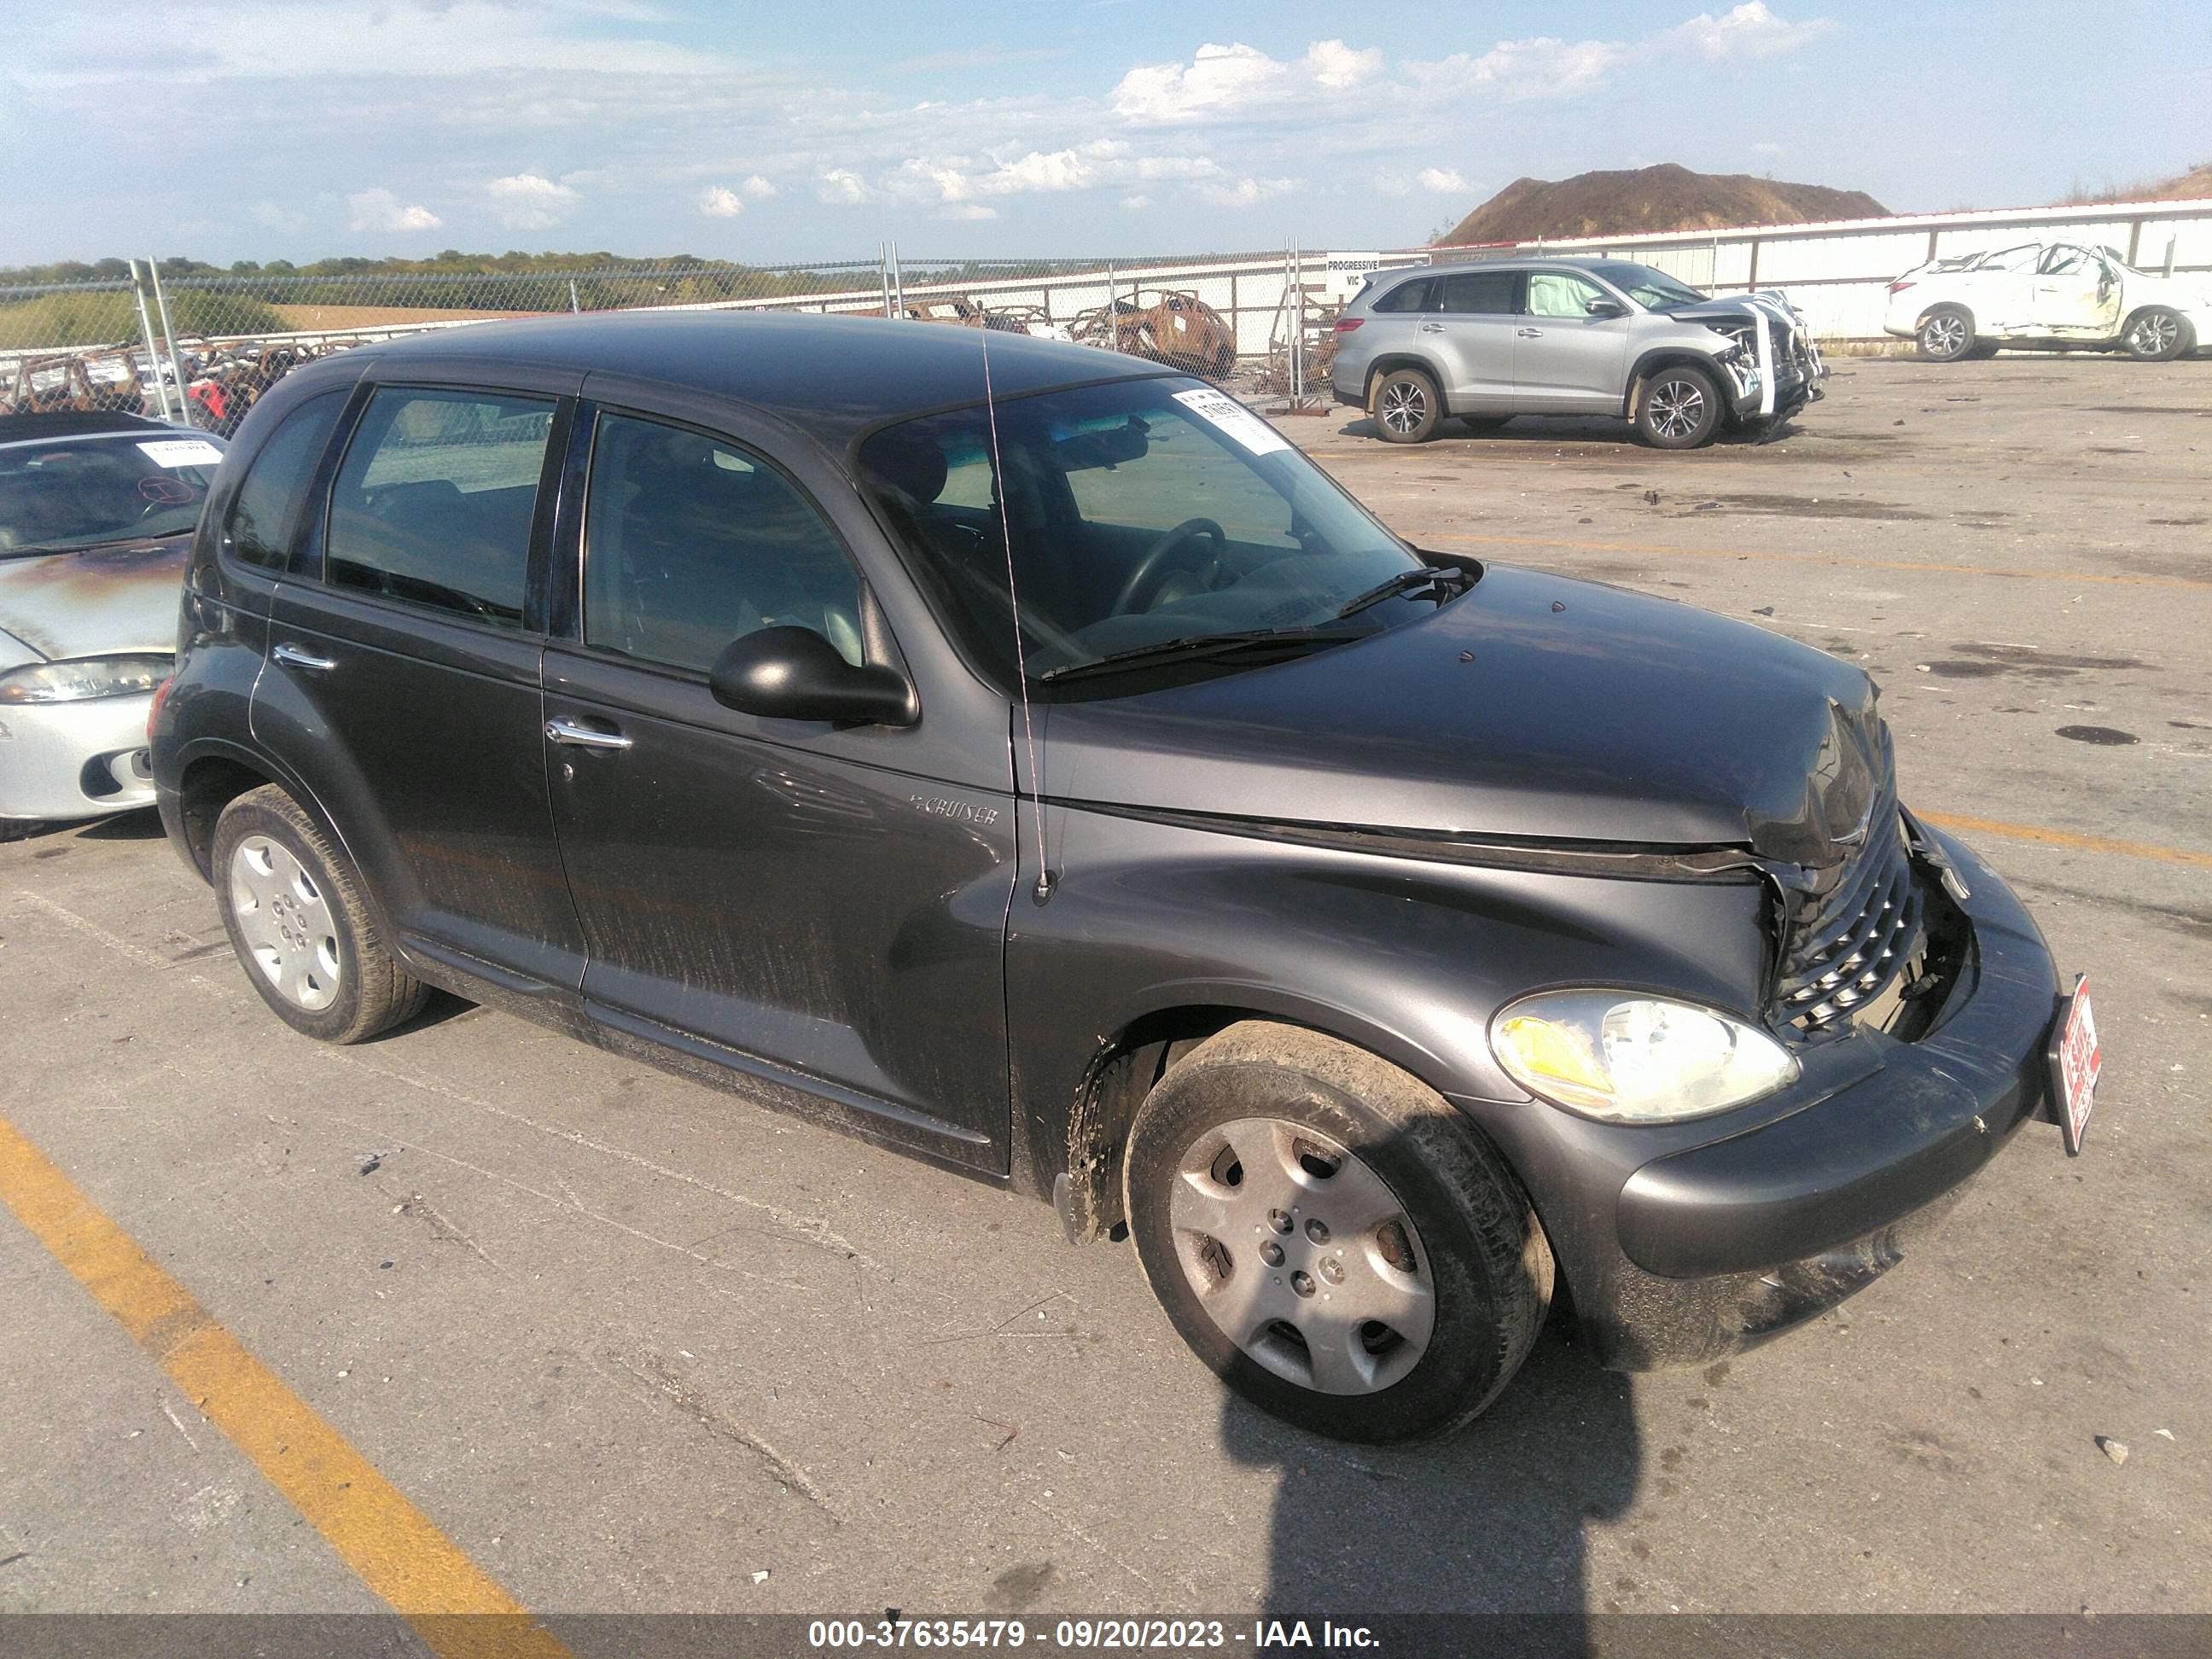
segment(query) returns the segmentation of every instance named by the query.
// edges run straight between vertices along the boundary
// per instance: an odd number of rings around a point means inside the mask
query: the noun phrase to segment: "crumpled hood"
[[[1425,620],[1284,663],[1133,696],[1055,705],[1036,710],[1048,797],[1127,809],[1564,846],[1595,842],[1669,848],[1747,846],[1764,857],[1812,867],[1834,863],[1855,843],[1886,781],[1887,744],[1869,676],[1838,659],[1751,626],[1664,599],[1525,569],[1492,566],[1472,590]]]
[[[49,660],[127,653],[173,653],[177,644],[181,583],[191,538],[189,532],[167,538],[46,554],[0,556],[0,629]]]

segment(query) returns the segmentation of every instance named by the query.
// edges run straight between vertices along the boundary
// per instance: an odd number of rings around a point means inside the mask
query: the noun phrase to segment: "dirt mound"
[[[2147,199],[2161,200],[2176,200],[2212,198],[2212,162],[2206,162],[2153,187]]]
[[[1888,210],[1866,193],[1783,182],[1747,175],[1700,174],[1675,164],[1661,164],[1633,171],[1595,171],[1557,182],[1526,178],[1518,179],[1470,214],[1440,240],[1452,244],[1514,241],[1887,216]]]

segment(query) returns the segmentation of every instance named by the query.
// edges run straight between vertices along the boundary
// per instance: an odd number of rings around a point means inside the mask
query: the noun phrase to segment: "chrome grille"
[[[1877,998],[1904,972],[1920,942],[1923,904],[1914,883],[1904,825],[1893,805],[1879,807],[1859,857],[1843,867],[1828,894],[1802,896],[1789,925],[1778,987],[1778,1005],[1783,1019],[1811,1029],[1826,1028],[1848,1018],[1851,1010]]]

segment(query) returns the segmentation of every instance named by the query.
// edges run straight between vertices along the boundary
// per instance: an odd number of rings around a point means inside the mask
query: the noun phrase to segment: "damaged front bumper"
[[[152,805],[155,798],[148,757],[147,725],[152,694],[143,694],[53,703],[0,704],[0,820],[64,821],[88,818]]]
[[[1614,1198],[1613,1246],[1566,1267],[1583,1327],[1604,1364],[1627,1370],[1697,1363],[1759,1343],[1820,1314],[1871,1283],[1910,1253],[1975,1175],[2026,1121],[2050,1117],[2046,1048],[2061,991],[2051,957],[2033,921],[2003,884],[1962,846],[1929,833],[1970,895],[1958,905],[1968,926],[1958,969],[1930,1028],[1915,1042],[1863,1030],[1807,1059],[1803,1105],[1749,1131],[1650,1161],[1631,1174]]]

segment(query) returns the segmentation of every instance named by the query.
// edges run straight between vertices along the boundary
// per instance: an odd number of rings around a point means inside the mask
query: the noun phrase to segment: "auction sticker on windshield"
[[[2094,1024],[2086,975],[2063,1003],[2057,1032],[2051,1051],[2052,1084],[2059,1097],[2061,1128],[2068,1155],[2079,1155],[2084,1130],[2094,1107],[2094,1092],[2101,1070],[2101,1048]]]
[[[222,452],[203,438],[141,441],[137,446],[155,465],[170,469],[218,465],[222,459]]]
[[[1174,398],[1254,455],[1262,455],[1290,448],[1288,441],[1249,410],[1223,392],[1208,388],[1174,393]]]

